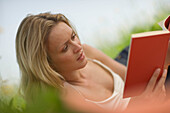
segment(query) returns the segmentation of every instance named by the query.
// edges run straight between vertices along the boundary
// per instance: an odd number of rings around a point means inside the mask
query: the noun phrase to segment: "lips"
[[[77,60],[77,61],[83,59],[84,57],[83,51],[82,51]]]

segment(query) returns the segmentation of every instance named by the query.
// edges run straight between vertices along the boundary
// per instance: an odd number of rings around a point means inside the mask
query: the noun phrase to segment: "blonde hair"
[[[63,22],[67,24],[69,26],[76,32],[76,31],[67,18],[62,14],[41,13],[37,15],[29,15],[25,18],[24,18],[19,27],[17,32],[16,39],[16,50],[17,62],[18,62],[21,74],[21,81],[20,88],[25,95],[26,97],[31,94],[33,90],[31,89],[38,87],[42,89],[44,86],[48,85],[58,89],[61,89],[63,86],[63,80],[64,80],[63,76],[56,72],[50,65],[51,64],[49,56],[48,56],[46,47],[45,43],[52,28],[59,22]]]

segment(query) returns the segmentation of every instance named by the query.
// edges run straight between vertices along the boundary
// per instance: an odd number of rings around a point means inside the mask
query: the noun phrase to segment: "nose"
[[[76,53],[77,53],[82,50],[82,47],[80,43],[77,43],[73,42],[73,52]]]

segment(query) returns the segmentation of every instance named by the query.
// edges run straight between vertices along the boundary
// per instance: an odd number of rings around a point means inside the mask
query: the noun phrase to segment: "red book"
[[[127,69],[125,83],[123,98],[137,96],[141,94],[145,89],[149,81],[155,70],[155,69],[160,68],[161,68],[161,74],[158,76],[162,75],[163,69],[168,47],[168,43],[170,38],[170,32],[168,31],[151,31],[153,32],[149,32],[134,34],[132,35],[130,47],[129,52]]]

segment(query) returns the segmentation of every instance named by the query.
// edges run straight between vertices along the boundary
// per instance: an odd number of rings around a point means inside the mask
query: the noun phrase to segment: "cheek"
[[[76,62],[76,60],[74,56],[72,55],[74,54],[68,54],[66,55],[62,55],[57,58],[56,59],[55,66],[56,64],[56,69],[59,71],[67,71],[71,69],[72,69],[72,68]]]
[[[65,53],[67,54],[64,54],[58,57],[58,62],[61,63],[68,63],[76,61],[75,60],[74,56],[72,55],[74,54],[69,53]]]
[[[68,56],[64,56],[60,58],[61,64],[63,62],[67,62],[67,63],[73,60],[73,56],[71,55],[66,55]]]

